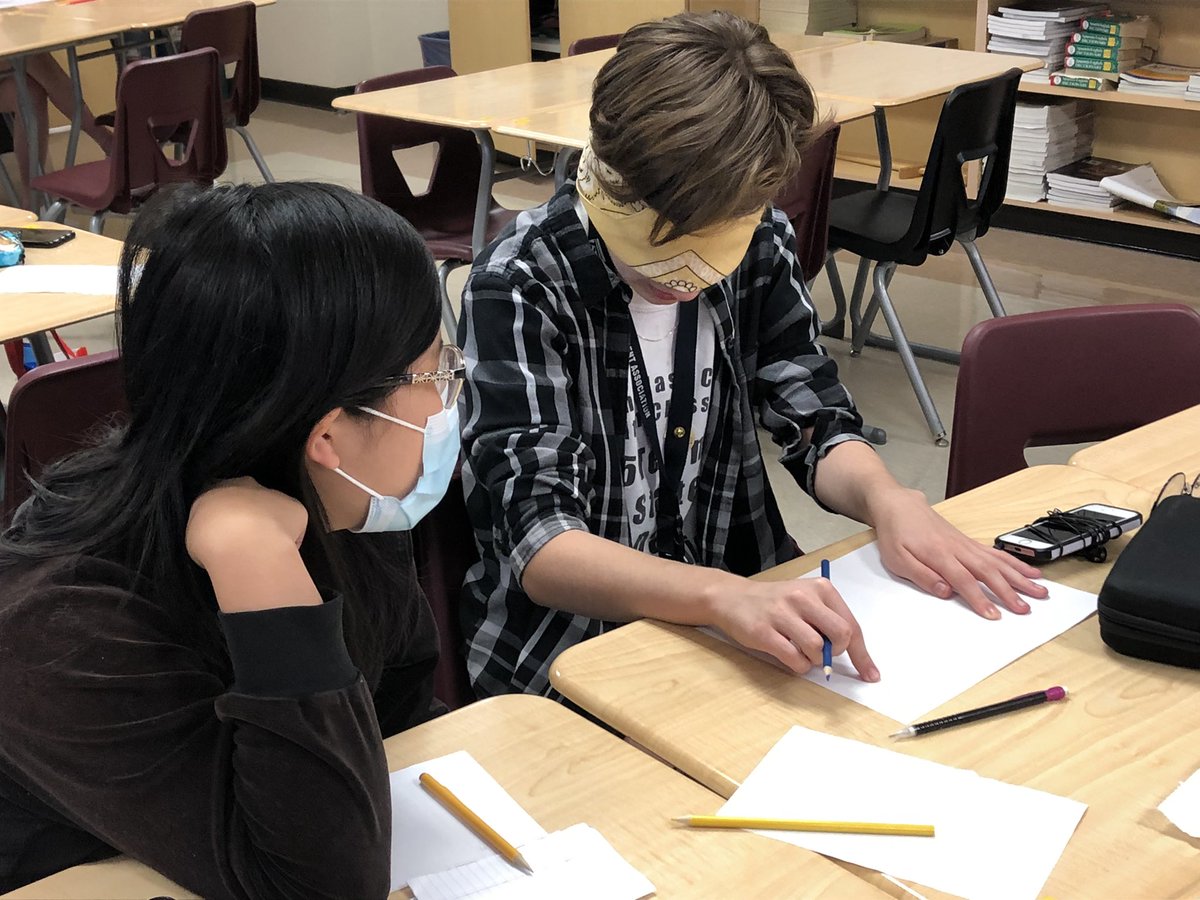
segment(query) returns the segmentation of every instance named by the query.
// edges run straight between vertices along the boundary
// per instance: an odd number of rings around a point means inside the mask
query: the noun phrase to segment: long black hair
[[[330,410],[375,404],[390,392],[386,379],[404,373],[434,340],[439,326],[438,289],[432,258],[411,225],[381,204],[337,186],[308,182],[177,190],[146,207],[132,227],[120,258],[118,297],[118,338],[130,415],[127,424],[111,429],[96,444],[47,469],[0,544],[0,573],[11,573],[34,564],[92,556],[123,565],[151,590],[208,658],[225,660],[209,577],[187,556],[185,534],[190,508],[200,494],[222,480],[246,475],[304,502],[311,518],[302,553],[318,585],[345,597],[344,623],[348,649],[371,683],[411,619],[415,583],[406,538],[328,532],[323,509],[304,466],[304,446],[311,429]]]

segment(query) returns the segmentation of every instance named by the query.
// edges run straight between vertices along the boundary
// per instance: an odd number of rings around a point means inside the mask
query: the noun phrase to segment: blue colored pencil
[[[828,637],[822,635],[823,639],[823,666],[826,682],[830,681],[832,672],[832,643]],[[828,559],[822,559],[820,564],[821,570],[821,577],[827,580],[831,579],[830,563]]]

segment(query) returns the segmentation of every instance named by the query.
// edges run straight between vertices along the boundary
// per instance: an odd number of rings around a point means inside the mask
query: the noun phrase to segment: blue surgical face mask
[[[459,422],[457,408],[444,409],[429,417],[424,428],[420,427],[370,408],[363,407],[362,411],[423,434],[422,471],[413,490],[402,498],[381,494],[349,475],[340,468],[333,469],[344,478],[370,495],[371,499],[366,520],[355,532],[368,533],[410,530],[439,503],[446,493],[458,459],[460,448]]]

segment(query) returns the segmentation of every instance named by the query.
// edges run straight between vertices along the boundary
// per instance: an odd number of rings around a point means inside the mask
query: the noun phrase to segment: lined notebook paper
[[[519,848],[533,871],[532,875],[520,871],[496,855],[440,873],[413,879],[410,886],[417,900],[556,900],[569,897],[575,900],[638,900],[653,893],[654,886],[615,851],[599,832],[585,824],[577,824],[533,841]]]
[[[805,819],[934,824],[934,838],[765,831],[763,835],[973,900],[1034,900],[1057,862],[1087,807],[1081,802],[1020,786],[1015,786],[883,748],[794,726],[764,757],[720,811],[721,815]]]

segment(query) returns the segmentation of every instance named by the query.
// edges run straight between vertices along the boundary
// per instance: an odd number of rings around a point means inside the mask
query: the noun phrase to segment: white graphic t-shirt
[[[680,309],[680,304],[654,304],[635,294],[631,300],[629,308],[646,369],[646,377],[654,407],[660,450],[665,437],[671,397],[675,339]],[[631,547],[648,552],[650,538],[655,530],[659,475],[644,427],[638,419],[633,382],[630,375],[627,391],[627,429],[624,454],[624,501],[630,529]],[[704,441],[713,389],[715,354],[715,325],[707,309],[701,308],[698,320],[694,397],[682,401],[694,403],[691,425],[690,449],[683,471],[680,508],[685,540],[694,547],[697,532],[691,510],[704,453]]]

